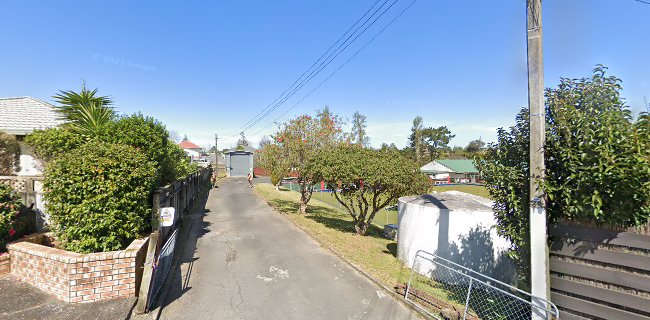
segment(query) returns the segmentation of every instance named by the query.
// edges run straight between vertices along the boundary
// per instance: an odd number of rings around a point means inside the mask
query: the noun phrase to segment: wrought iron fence
[[[534,316],[538,319],[559,319],[559,313],[557,307],[552,303],[543,299],[535,297],[525,291],[484,275],[428,252],[420,250],[416,253],[409,281],[405,291],[405,299],[414,303],[424,311],[437,318],[456,319],[530,319]]]
[[[160,250],[159,256],[155,259],[155,263],[151,266],[154,269],[151,286],[151,292],[148,305],[148,309],[152,309],[155,305],[163,283],[171,271],[174,251],[178,233],[178,229],[176,229],[167,240],[163,247]]]

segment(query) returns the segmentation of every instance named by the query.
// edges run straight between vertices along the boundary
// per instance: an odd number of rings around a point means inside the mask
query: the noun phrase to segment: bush
[[[185,152],[178,146],[173,143],[169,138],[169,134],[166,128],[162,123],[151,117],[146,117],[139,113],[121,117],[115,121],[108,124],[103,128],[104,132],[98,136],[99,140],[110,143],[129,145],[135,147],[147,156],[157,170],[156,180],[158,185],[164,185],[187,175],[189,161],[186,160]]]
[[[131,242],[147,230],[150,220],[149,194],[155,185],[156,169],[145,154],[130,146],[91,141],[51,161],[46,167],[44,186],[46,191],[45,198],[52,228],[66,250],[82,253],[119,250],[124,249]]]
[[[635,122],[620,97],[620,80],[614,77],[605,77],[605,67],[597,66],[592,77],[577,80],[563,79],[557,88],[546,90],[546,106],[547,138],[545,147],[546,177],[543,186],[546,195],[548,220],[552,223],[562,220],[623,226],[638,226],[647,223],[650,211],[650,126],[648,115],[644,114]],[[498,129],[498,143],[490,145],[483,158],[477,160],[477,166],[484,178],[491,196],[495,201],[494,210],[498,223],[498,233],[512,241],[511,257],[518,260],[522,276],[528,277],[529,227],[529,118],[527,109],[523,109],[517,116],[515,125],[508,130]]]
[[[66,126],[60,128],[52,128],[44,130],[37,130],[28,135],[25,139],[25,143],[32,147],[35,155],[39,159],[46,162],[50,161],[59,155],[64,154],[76,148],[86,142],[82,136]]]
[[[16,166],[17,161],[20,154],[20,147],[18,142],[14,136],[0,131],[0,175],[12,175]]]
[[[6,244],[14,238],[18,232],[16,229],[16,221],[20,213],[21,204],[17,197],[12,194],[12,189],[8,186],[0,183],[0,252],[4,252]]]

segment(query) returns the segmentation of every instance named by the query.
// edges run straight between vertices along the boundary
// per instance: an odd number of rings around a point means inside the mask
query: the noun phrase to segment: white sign
[[[174,221],[175,212],[175,208],[173,207],[162,207],[164,208],[160,208],[160,225],[163,227],[168,227],[173,225]]]

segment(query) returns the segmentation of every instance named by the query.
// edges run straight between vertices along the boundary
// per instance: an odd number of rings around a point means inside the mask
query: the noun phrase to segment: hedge
[[[46,205],[49,215],[52,228],[64,248],[71,251],[83,253],[111,251],[124,249],[133,240],[144,233],[149,225],[150,215],[149,196],[155,185],[156,177],[156,169],[144,153],[131,146],[91,141],[51,161],[46,167],[44,184]]]

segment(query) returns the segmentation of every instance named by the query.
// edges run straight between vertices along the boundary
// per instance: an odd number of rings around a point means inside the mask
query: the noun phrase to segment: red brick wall
[[[0,276],[10,273],[11,268],[10,270],[11,256],[8,254],[4,254],[0,255]]]
[[[52,294],[56,295],[58,299],[68,302],[89,302],[119,297],[131,297],[136,295],[136,261],[142,261],[147,249],[147,239],[136,240],[125,250],[112,252],[85,254],[74,253],[29,242],[34,238],[8,245],[11,256],[11,273],[19,279]]]

